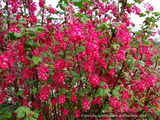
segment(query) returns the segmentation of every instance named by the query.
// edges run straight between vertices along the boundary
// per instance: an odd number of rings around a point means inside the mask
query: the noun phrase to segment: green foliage
[[[107,95],[110,97],[111,96],[109,92],[111,90],[106,88],[105,89],[101,88],[100,87],[97,91],[98,94],[102,97],[103,97]]]
[[[11,32],[9,32],[8,35],[10,38],[10,40],[13,40],[21,37],[23,35],[21,33]]]
[[[144,67],[145,63],[142,61],[138,61],[138,64]]]
[[[32,60],[35,65],[38,65],[39,62],[42,62],[42,58],[35,56],[34,57],[33,55]]]
[[[85,51],[85,50],[84,46],[81,46],[77,48],[76,51],[77,52],[81,52]]]
[[[23,118],[25,119],[23,120],[37,120],[37,119],[39,115],[40,114],[36,111],[31,111],[29,107],[19,106],[21,107],[18,107],[15,111],[17,114],[17,118]],[[29,116],[32,116],[30,119]],[[24,118],[24,117],[25,117],[26,118]]]
[[[115,97],[118,97],[119,95],[119,94],[118,90],[114,89],[113,88],[112,92]]]
[[[3,105],[0,105],[0,120],[2,120],[11,119],[12,115],[11,110],[7,107],[3,107]]]

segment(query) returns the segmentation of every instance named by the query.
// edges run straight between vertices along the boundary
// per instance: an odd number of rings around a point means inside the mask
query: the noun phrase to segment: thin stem
[[[45,9],[43,4],[43,6],[42,15],[41,26],[43,26],[44,16],[44,11]],[[44,4],[45,4],[45,0],[44,0]]]

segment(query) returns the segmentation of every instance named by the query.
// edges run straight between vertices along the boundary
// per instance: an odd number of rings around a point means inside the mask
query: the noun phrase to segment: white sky
[[[144,17],[140,18],[138,15],[132,14],[131,14],[130,18],[131,16],[131,20],[130,21],[135,23],[135,30],[139,29],[139,24],[142,24],[145,18]],[[160,12],[160,8],[159,10],[160,6],[158,2],[158,0],[144,0],[145,3],[148,2],[154,7],[154,11],[156,12]],[[52,7],[56,8],[57,5],[59,0],[46,0],[46,3],[47,5],[51,4],[52,6]],[[143,3],[137,7],[140,7],[143,12],[146,10],[142,7]],[[133,0],[128,0],[128,2],[133,2]],[[156,37],[159,37],[157,35],[159,34],[156,34]],[[159,26],[160,28],[160,23],[158,24]],[[39,0],[35,0],[37,1]]]
[[[131,20],[130,21],[135,23],[135,30],[139,29],[139,24],[143,24],[142,23],[145,18],[143,17],[141,18],[137,15],[133,15],[133,14],[129,17],[131,17]],[[144,2],[148,2],[154,7],[154,11],[156,12],[160,12],[160,6],[158,2],[158,0],[144,0]],[[46,5],[52,4],[50,5],[55,8],[56,8],[57,4],[58,4],[59,0],[44,0],[46,1]],[[137,7],[141,8],[142,11],[146,10],[141,6],[144,4],[142,4]],[[39,0],[32,0],[35,1],[37,4],[38,5]],[[128,2],[133,2],[133,0],[128,0]],[[158,24],[160,28],[160,21]]]
[[[131,15],[130,18],[131,16],[131,21],[135,23],[136,25],[136,27],[138,27],[140,23],[141,24],[143,22],[144,18],[141,18],[137,15]],[[154,7],[154,11],[159,12],[160,12],[160,8],[159,10],[160,6],[158,2],[158,0],[144,0],[144,2],[148,2]],[[46,4],[48,5],[51,4],[53,8],[54,6],[56,8],[57,5],[59,0],[46,0]],[[134,0],[129,0],[127,1],[131,2]],[[141,4],[142,5],[137,7],[140,7],[144,10],[141,6],[143,5]],[[37,1],[39,0],[35,0]]]

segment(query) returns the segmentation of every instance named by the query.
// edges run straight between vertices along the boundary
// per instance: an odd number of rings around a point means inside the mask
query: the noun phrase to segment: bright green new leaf
[[[23,91],[20,91],[16,93],[16,96],[22,96]]]
[[[117,44],[113,44],[114,51],[115,50],[116,50],[118,46]]]
[[[81,52],[85,51],[85,50],[84,46],[81,46],[76,49],[77,52]]]
[[[81,21],[86,24],[87,24],[87,19],[84,15],[82,18],[81,16]]]
[[[112,92],[115,97],[118,97],[119,96],[119,92],[117,90],[113,89]]]
[[[33,92],[34,95],[37,91],[37,88],[34,88],[30,90]]]
[[[18,21],[15,20],[10,20],[10,23],[14,23]]]
[[[30,108],[28,107],[21,106],[19,107],[14,111],[17,113],[17,118],[21,118],[25,116],[25,112],[30,111]]]
[[[43,32],[43,27],[37,27],[36,29],[38,30],[36,31]]]
[[[33,55],[32,60],[35,65],[38,65],[39,62],[42,62],[42,58],[35,56],[34,57]]]
[[[103,81],[102,83],[101,81],[99,85],[102,86],[107,84]]]
[[[109,89],[107,89],[99,88],[97,91],[101,97],[103,97],[107,94],[109,96],[110,96],[109,91]]]
[[[85,94],[81,91],[78,93],[80,94],[78,95],[83,97],[84,95]]]
[[[75,56],[76,58],[77,52],[77,51],[73,51],[72,53],[74,58]]]
[[[145,63],[142,61],[138,61],[138,64],[144,67]]]
[[[64,88],[62,88],[62,92],[61,90],[62,94],[64,94],[68,91]]]
[[[83,6],[83,4],[81,0],[72,0],[72,1],[74,4],[75,5],[79,7],[80,8],[84,7]]]
[[[35,43],[34,42],[31,38],[30,40],[28,40],[26,44],[32,46],[34,46]]]
[[[41,53],[41,57],[47,57],[47,54],[45,53]]]
[[[60,32],[63,32],[64,28],[65,27],[61,27]]]
[[[26,24],[27,22],[26,23],[26,18],[23,18],[19,21],[22,23]]]
[[[19,34],[15,32],[14,34],[16,38],[18,38],[22,36],[22,34],[20,32]]]
[[[52,71],[48,74],[53,75],[54,75],[54,72]]]

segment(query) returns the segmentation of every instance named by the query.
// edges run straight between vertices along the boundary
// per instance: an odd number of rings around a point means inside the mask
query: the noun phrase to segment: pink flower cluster
[[[50,70],[48,70],[47,66],[45,66],[44,64],[39,67],[37,67],[38,73],[38,74],[39,79],[42,79],[42,81],[46,81],[48,79]]]
[[[50,92],[50,87],[43,86],[43,87],[40,92],[40,97],[41,99],[46,101],[48,96],[49,96]]]

